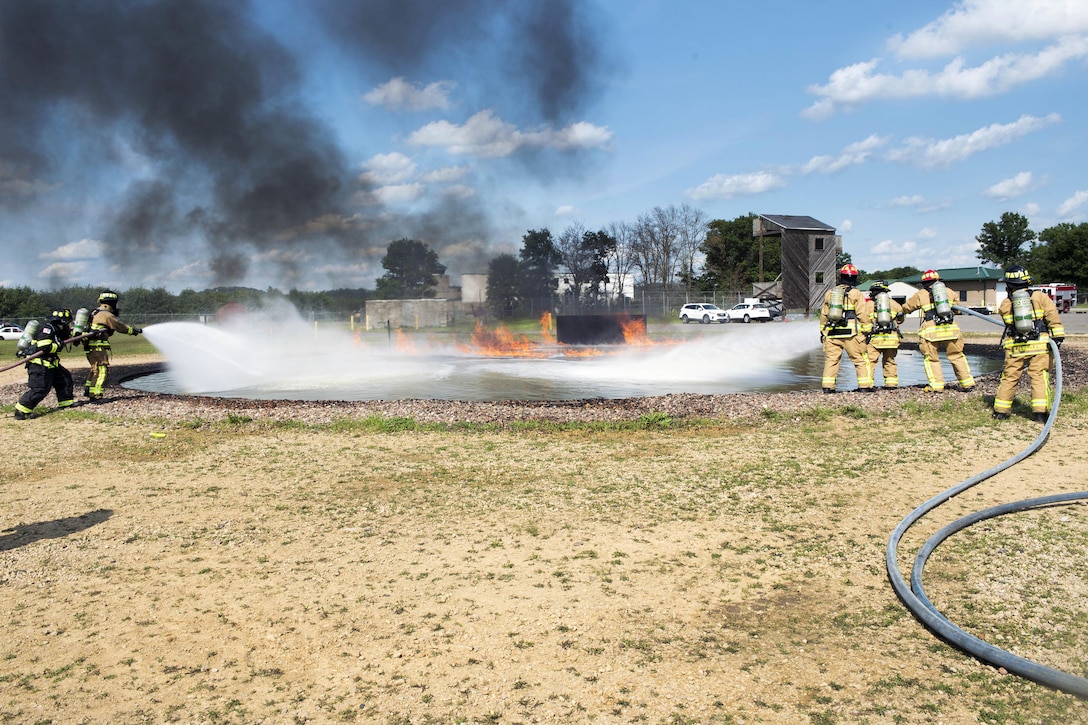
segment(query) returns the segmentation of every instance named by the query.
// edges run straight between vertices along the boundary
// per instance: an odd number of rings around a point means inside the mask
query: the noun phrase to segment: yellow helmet
[[[1030,274],[1026,268],[1018,264],[1016,264],[1009,267],[1005,270],[1004,277],[1007,287],[1011,289],[1018,289],[1030,286],[1032,282]]]

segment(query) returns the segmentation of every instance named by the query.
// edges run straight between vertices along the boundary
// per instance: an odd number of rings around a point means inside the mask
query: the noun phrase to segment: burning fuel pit
[[[168,323],[146,327],[145,335],[165,356],[167,371],[129,381],[126,386],[144,391],[272,400],[376,401],[380,400],[549,401],[633,398],[688,393],[708,395],[745,392],[777,392],[818,389],[823,357],[815,321],[755,326],[724,326],[697,334],[676,331],[674,326],[619,346],[564,346],[544,328],[536,337],[478,326],[467,343],[453,335],[371,332],[353,337],[343,332],[318,332],[303,325],[289,331],[233,331],[189,323]],[[925,382],[918,350],[905,349],[900,352],[900,381],[905,386]],[[999,369],[1000,360],[973,355],[969,360],[978,376]],[[844,363],[841,389],[852,389],[852,366]]]

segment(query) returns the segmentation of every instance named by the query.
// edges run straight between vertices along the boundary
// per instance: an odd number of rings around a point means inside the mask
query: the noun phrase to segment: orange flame
[[[480,355],[499,357],[546,357],[551,353],[540,349],[538,344],[523,335],[516,335],[503,326],[493,329],[485,327],[481,322],[477,322],[470,339],[471,345],[457,345],[463,351]]]
[[[406,334],[401,329],[397,328],[396,333],[395,348],[403,352],[417,353],[418,349],[416,343],[412,337]]]
[[[542,315],[540,320],[541,336],[544,343],[549,344],[556,344],[556,338],[552,331],[553,318],[550,312],[546,311]]]
[[[633,318],[626,316],[618,320],[623,332],[625,343],[629,345],[649,346],[654,344],[647,335],[647,326],[645,318]]]

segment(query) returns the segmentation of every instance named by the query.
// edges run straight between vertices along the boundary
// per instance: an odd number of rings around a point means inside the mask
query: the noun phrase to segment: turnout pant
[[[868,352],[872,369],[874,373],[883,356],[881,369],[883,378],[884,387],[889,388],[898,387],[898,380],[896,356],[898,352],[898,348],[878,348],[870,346]]]
[[[837,338],[825,337],[823,344],[825,359],[821,386],[825,389],[835,389],[842,355],[846,353],[855,367],[859,389],[869,389],[873,387],[873,375],[864,335],[857,335],[847,338]]]
[[[69,371],[62,366],[48,368],[42,365],[31,362],[27,364],[28,374],[28,388],[19,399],[15,407],[20,413],[29,414],[46,397],[51,389],[55,392],[59,408],[73,405],[73,379]]]
[[[960,339],[934,342],[923,338],[919,340],[919,349],[923,356],[923,364],[929,385],[933,391],[940,392],[945,389],[945,380],[938,353],[942,347],[946,356],[961,386],[969,388],[975,385],[964,350],[964,343],[962,337]]]
[[[109,366],[110,350],[87,350],[86,355],[90,368],[85,384],[85,395],[91,399],[101,398],[104,392]]]
[[[1050,383],[1051,354],[1046,353],[1027,356],[1015,356],[1007,355],[994,402],[994,411],[1000,413],[1009,413],[1023,372],[1026,366],[1031,385],[1031,405],[1034,413],[1046,413],[1049,409],[1053,392]]]

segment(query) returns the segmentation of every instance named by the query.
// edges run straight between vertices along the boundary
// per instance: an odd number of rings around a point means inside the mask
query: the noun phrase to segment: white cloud
[[[38,276],[47,279],[51,278],[70,279],[79,278],[91,268],[88,262],[80,261],[78,262],[56,262],[49,265],[42,270]]]
[[[558,217],[568,216],[572,215],[575,211],[575,207],[572,205],[561,205],[555,210],[554,215]]]
[[[915,252],[917,248],[917,244],[913,241],[903,242],[899,242],[889,239],[878,243],[871,248],[870,254],[886,258],[898,258]]]
[[[420,175],[420,180],[427,183],[451,183],[461,180],[468,172],[468,167],[464,166],[448,166],[431,171]]]
[[[1032,217],[1038,216],[1041,212],[1041,208],[1038,203],[1030,202],[1024,205],[1021,211],[1025,216]]]
[[[23,166],[19,166],[0,160],[0,197],[20,197],[24,198],[39,195],[57,189],[61,185],[55,183],[51,184],[39,179],[29,178],[29,168]]]
[[[983,195],[1003,201],[1020,196],[1029,191],[1033,188],[1033,177],[1031,172],[1021,172],[1014,176],[997,183],[991,186],[983,192]]]
[[[201,259],[179,268],[172,270],[164,275],[164,280],[182,283],[187,283],[190,281],[195,280],[205,284],[212,275],[207,260]]]
[[[849,145],[837,156],[818,156],[814,157],[801,167],[801,174],[807,174],[815,172],[826,174],[838,172],[845,168],[861,164],[867,161],[873,151],[882,147],[887,143],[887,137],[880,137],[874,134],[863,140]]]
[[[41,254],[39,258],[63,261],[91,259],[101,257],[103,250],[103,244],[99,240],[85,239],[63,245],[52,251]]]
[[[924,97],[936,97],[950,99],[976,99],[1002,94],[1015,87],[1053,74],[1071,61],[1088,57],[1088,36],[1064,38],[1034,54],[1009,53],[991,58],[976,66],[971,66],[961,57],[954,58],[939,70],[909,69],[898,75],[875,72],[879,59],[862,62],[834,71],[825,85],[809,85],[806,91],[820,98],[801,113],[804,117],[814,119],[826,118],[839,108],[849,109],[876,99],[904,99]]]
[[[451,154],[490,158],[506,157],[523,147],[548,147],[566,151],[607,147],[612,141],[612,132],[606,127],[599,127],[586,122],[579,122],[562,129],[546,129],[535,131],[521,131],[515,126],[495,117],[492,110],[488,109],[475,114],[462,125],[453,124],[445,120],[429,123],[411,134],[407,142],[413,145],[443,147]]]
[[[363,164],[364,171],[359,177],[360,182],[371,185],[395,184],[405,182],[415,174],[416,164],[409,156],[396,152],[376,155]]]
[[[890,151],[887,156],[888,160],[910,163],[923,168],[944,167],[965,159],[976,153],[1005,145],[1027,134],[1060,122],[1059,114],[1053,113],[1041,118],[1028,115],[1021,116],[1017,121],[1007,124],[992,124],[967,134],[963,134],[949,139],[929,139],[914,137],[907,139],[900,148]]]
[[[904,38],[900,34],[889,40],[889,49],[904,57],[931,57],[955,54],[968,47],[989,43],[1035,41],[1088,32],[1088,5],[1077,0],[963,0],[939,18]]]
[[[1058,214],[1063,217],[1069,216],[1077,212],[1088,203],[1088,190],[1080,190],[1072,194],[1074,195],[1062,202],[1057,209]]]
[[[465,199],[470,198],[476,195],[476,190],[472,187],[462,184],[454,184],[442,189],[440,193],[444,197],[454,199]]]
[[[360,204],[371,205],[377,204],[386,205],[406,204],[418,200],[425,194],[426,188],[422,183],[407,183],[405,184],[396,184],[383,186],[372,189],[367,192],[361,192],[355,195],[355,201]]]
[[[894,207],[915,207],[925,203],[925,198],[921,195],[904,195],[891,200],[890,205]]]
[[[917,238],[923,241],[929,241],[935,239],[938,235],[938,230],[934,227],[924,227],[917,233]]]
[[[889,206],[894,207],[909,207],[920,213],[928,213],[948,208],[951,206],[951,201],[947,199],[943,200],[930,200],[921,195],[904,195],[893,199],[889,202]]]
[[[840,223],[838,227],[838,231],[842,233],[850,233],[853,229],[853,222],[849,219],[845,219]]]
[[[382,106],[391,110],[419,111],[433,109],[445,109],[450,107],[449,95],[457,85],[453,82],[444,80],[432,83],[426,86],[406,81],[403,77],[396,77],[363,95],[363,100],[372,105]]]
[[[729,175],[719,174],[711,177],[697,187],[686,190],[685,194],[696,200],[729,199],[739,196],[753,195],[776,189],[784,186],[786,182],[784,178],[771,172],[756,172],[745,174]]]

